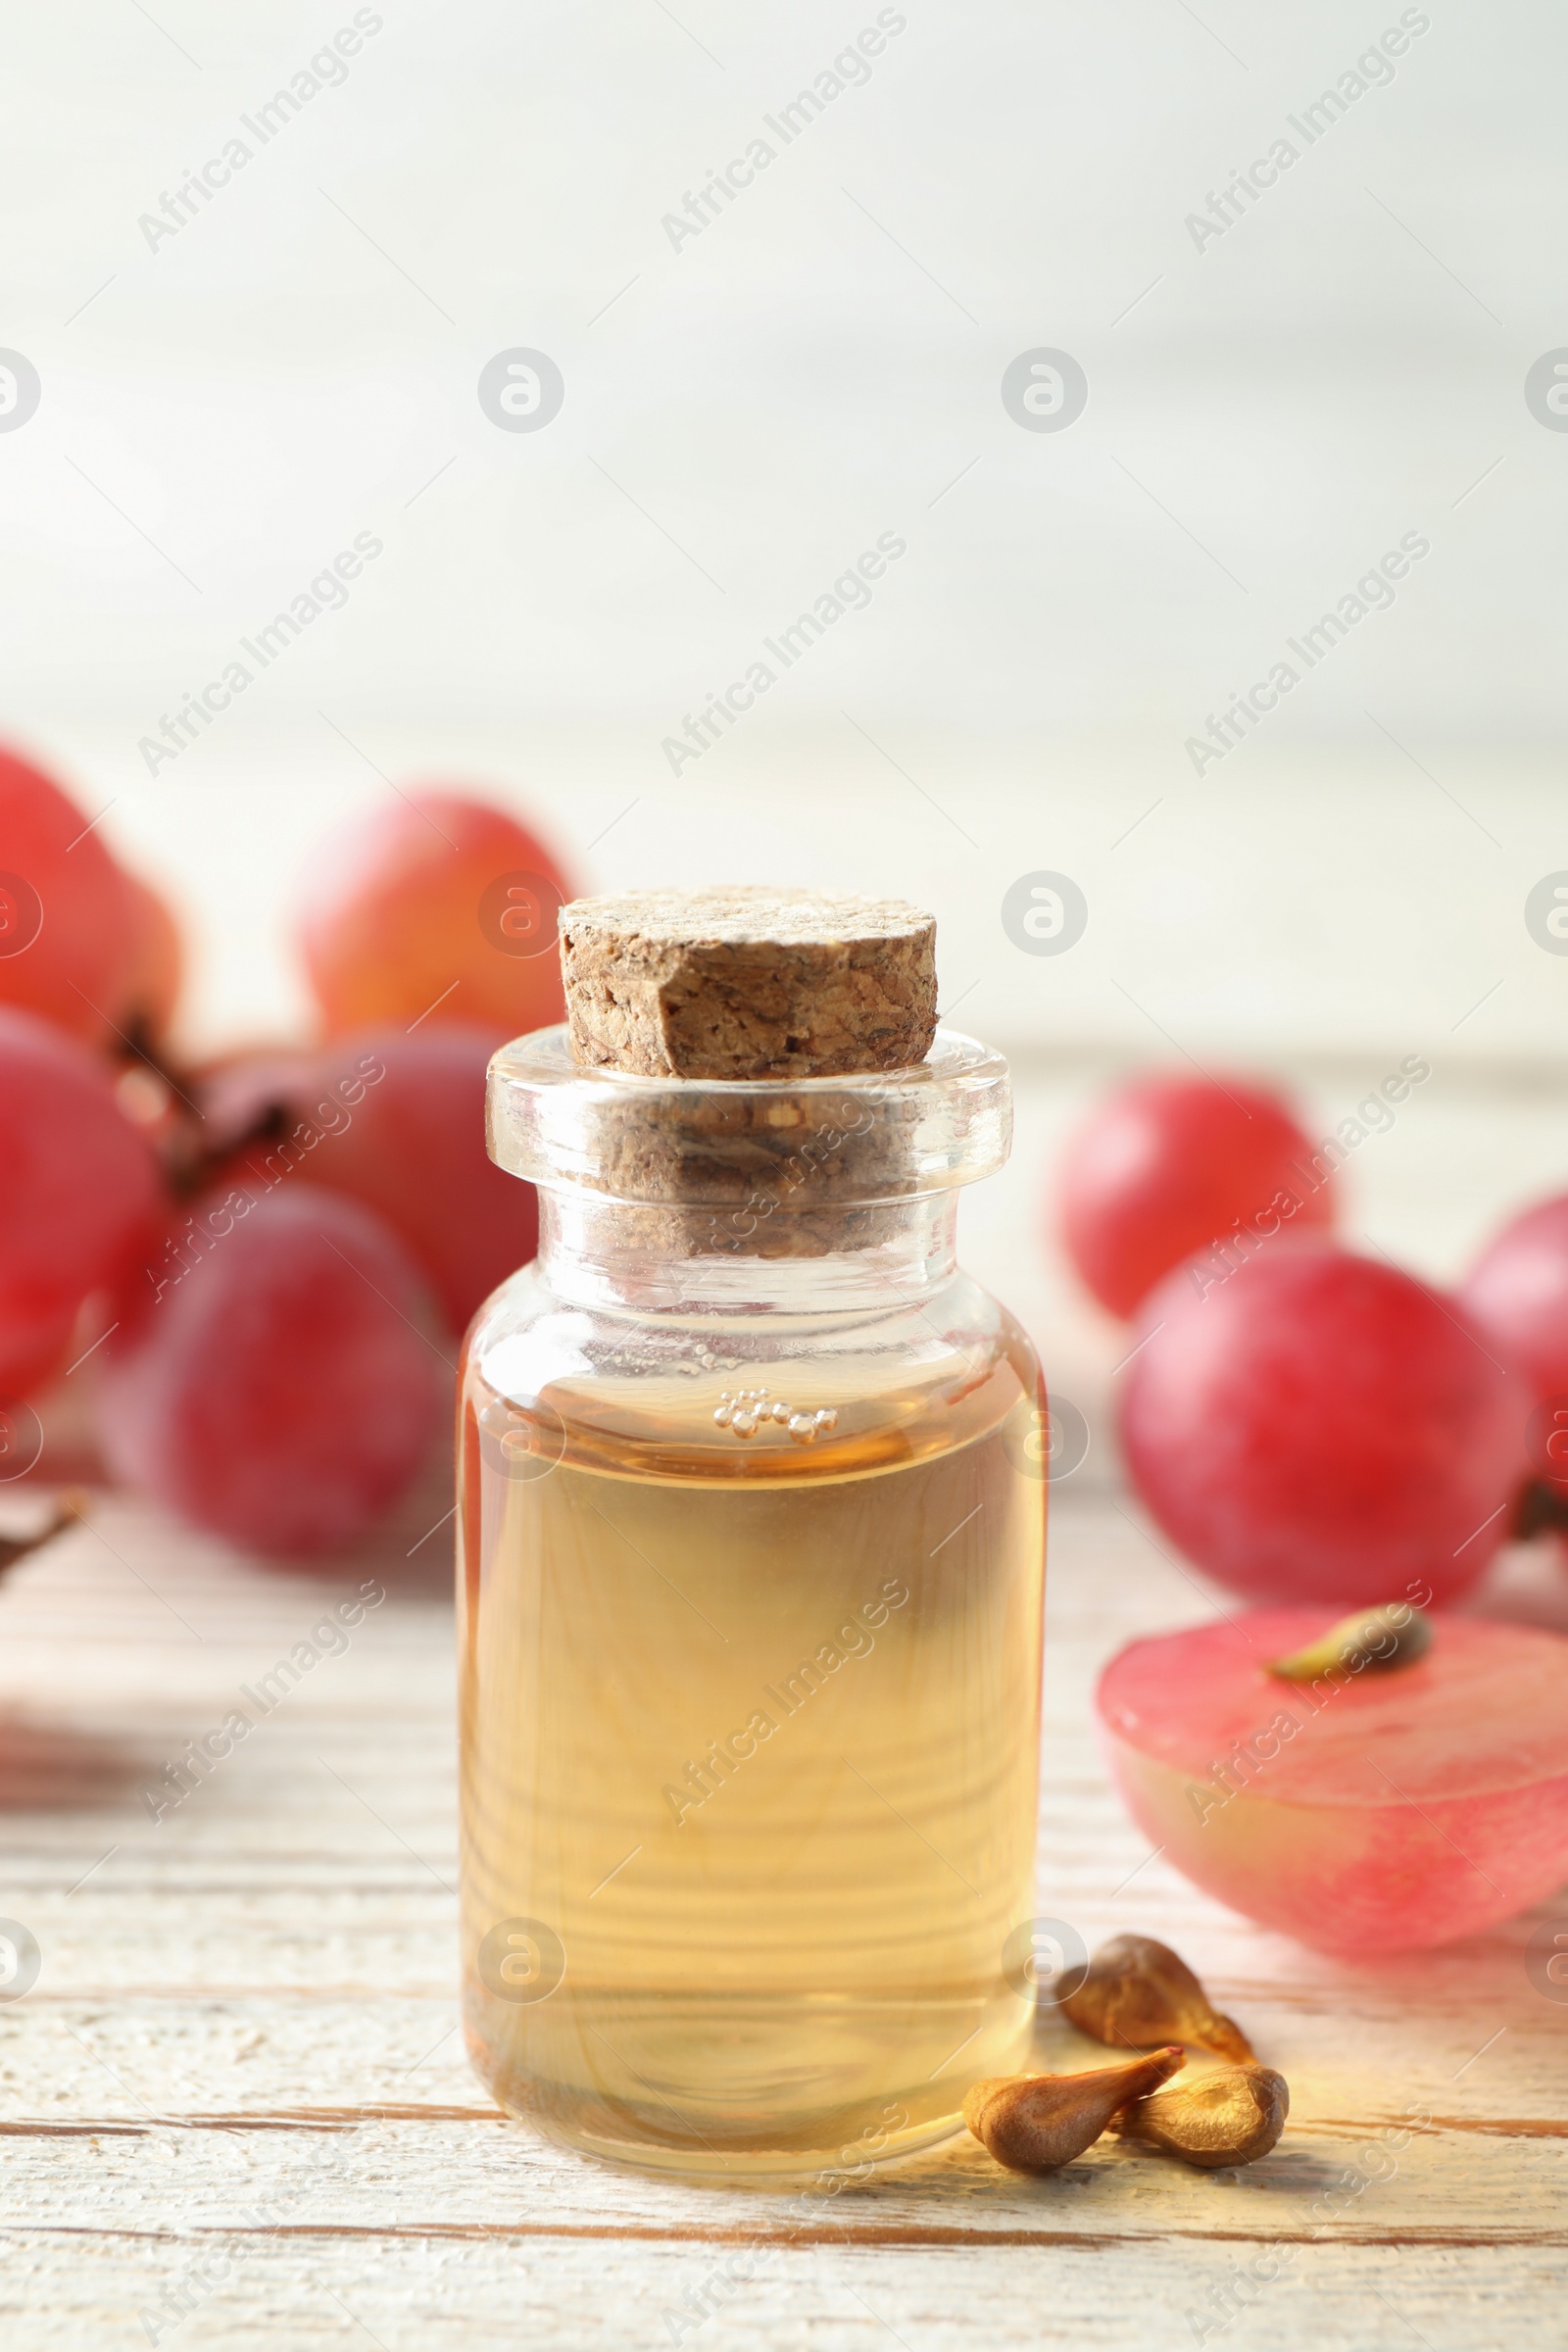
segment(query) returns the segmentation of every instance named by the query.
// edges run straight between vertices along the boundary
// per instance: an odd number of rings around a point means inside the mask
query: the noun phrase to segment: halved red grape
[[[410,1248],[436,1296],[450,1329],[460,1333],[495,1286],[532,1257],[537,1247],[537,1200],[532,1186],[498,1169],[485,1151],[485,1076],[490,1054],[504,1039],[500,1030],[430,1023],[409,1035],[393,1028],[360,1033],[308,1057],[268,1057],[231,1064],[210,1087],[203,1104],[215,1138],[270,1128],[239,1149],[225,1166],[224,1182],[243,1184],[258,1197],[297,1175],[367,1202],[382,1213]]]
[[[1528,1396],[1463,1308],[1397,1269],[1320,1242],[1279,1238],[1224,1280],[1185,1266],[1166,1278],[1146,1302],[1140,1325],[1149,1335],[1130,1362],[1120,1407],[1121,1440],[1132,1482],[1155,1518],[1186,1555],[1234,1590],[1263,1598],[1375,1604],[1407,1597],[1412,1583],[1423,1583],[1441,1604],[1474,1583],[1505,1533],[1505,1506],[1523,1467]]]
[[[1229,1240],[1234,1254],[1243,1255],[1287,1221],[1297,1230],[1331,1227],[1334,1215],[1333,1158],[1319,1154],[1278,1097],[1249,1082],[1155,1074],[1126,1084],[1098,1104],[1067,1145],[1058,1183],[1062,1236],[1073,1262],[1091,1293],[1116,1315],[1129,1316],[1162,1275],[1200,1249]]]
[[[64,1360],[77,1310],[89,1295],[117,1281],[155,1228],[165,1197],[157,1162],[149,1144],[118,1107],[111,1077],[78,1043],[32,1014],[0,1007],[0,1399],[22,1396],[40,1385]]]
[[[1340,1668],[1308,1684],[1279,1680],[1267,1667],[1327,1634],[1333,1611],[1294,1608],[1255,1611],[1178,1634],[1131,1642],[1105,1668],[1096,1700],[1113,1775],[1138,1825],[1191,1880],[1239,1911],[1332,1953],[1362,1954],[1440,1944],[1470,1935],[1554,1892],[1568,1870],[1568,1641],[1538,1629],[1441,1615],[1433,1618],[1431,1650],[1410,1666]]]
[[[316,857],[300,936],[309,977],[330,1033],[389,1022],[457,1021],[495,1025],[508,1037],[559,1020],[564,1011],[555,923],[560,905],[574,894],[555,857],[534,833],[501,808],[444,790],[423,789],[353,817]]]
[[[198,1200],[168,1249],[121,1295],[119,1327],[104,1349],[100,1403],[103,1449],[116,1474],[201,1527],[265,1555],[309,1556],[346,1544],[371,1528],[420,1471],[451,1389],[439,1352],[420,1327],[429,1313],[416,1270],[397,1236],[368,1208],[300,1181],[251,1206],[236,1193]]]
[[[15,755],[0,749],[0,1002],[40,1014],[76,1036],[97,1042],[112,1037],[132,960],[132,912],[124,879],[85,816],[48,776]]]

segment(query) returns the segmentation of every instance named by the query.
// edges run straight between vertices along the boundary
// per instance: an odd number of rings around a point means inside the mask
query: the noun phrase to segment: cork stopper
[[[561,909],[560,935],[571,1052],[577,1063],[641,1076],[742,1082],[842,1075],[907,1068],[924,1060],[936,1027],[935,921],[903,901],[735,888],[651,892],[577,900]]]
[[[557,1227],[579,1254],[620,1269],[641,1265],[650,1284],[685,1260],[810,1258],[902,1244],[910,1201],[948,1194],[996,1171],[1006,1155],[1011,1128],[1005,1061],[970,1038],[940,1030],[925,1059],[896,1070],[730,1084],[583,1068],[563,1025],[512,1041],[492,1058],[487,1087],[487,1142],[497,1165],[536,1184]]]

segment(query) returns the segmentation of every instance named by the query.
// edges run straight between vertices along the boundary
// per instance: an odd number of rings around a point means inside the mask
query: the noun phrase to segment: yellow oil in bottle
[[[835,1426],[803,1445],[771,1407],[812,1402],[821,1375],[769,1363],[755,1435],[715,1425],[714,1410],[747,1373],[554,1384],[521,1405],[468,1370],[464,1410],[461,1562],[466,2009],[471,2057],[499,2102],[559,2139],[641,2166],[733,2180],[808,2174],[856,2154],[897,2155],[955,2130],[966,2083],[1027,2063],[1028,2005],[1004,1973],[1007,1935],[1033,1912],[1044,1505],[1033,1353],[1004,1316],[968,1357],[881,1375],[871,1361],[834,1374]]]

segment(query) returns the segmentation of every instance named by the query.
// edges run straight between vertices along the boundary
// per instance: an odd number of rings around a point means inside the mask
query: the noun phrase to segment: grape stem
[[[1515,1506],[1511,1534],[1514,1540],[1525,1541],[1547,1529],[1568,1529],[1568,1489],[1555,1481],[1536,1479],[1527,1482],[1521,1490]]]
[[[70,1488],[57,1496],[51,1517],[42,1528],[26,1536],[0,1536],[0,1574],[4,1574],[22,1559],[38,1550],[87,1515],[88,1498],[82,1491]]]
[[[198,1100],[203,1090],[198,1076],[157,1043],[143,1015],[133,1013],[116,1051],[119,1061],[126,1068],[141,1066],[163,1085],[170,1098],[170,1122],[158,1145],[166,1181],[176,1200],[185,1201],[206,1188],[216,1172],[232,1157],[254,1148],[273,1146],[287,1134],[295,1116],[284,1095],[261,1103],[246,1126],[215,1143],[204,1131],[207,1117]]]

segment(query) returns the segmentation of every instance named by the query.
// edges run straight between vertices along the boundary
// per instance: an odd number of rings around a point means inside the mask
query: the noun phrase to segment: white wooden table
[[[1052,1560],[1042,1904],[1095,1938],[1133,1926],[1174,1941],[1292,2082],[1294,2112],[1279,2151],[1251,2172],[1208,2178],[1108,2142],[1045,2182],[1005,2176],[968,2139],[830,2198],[805,2227],[781,2197],[647,2183],[550,2149],[494,2111],[466,2067],[454,2001],[454,1766],[445,1530],[415,1551],[417,1512],[368,1559],[319,1581],[248,1567],[121,1500],[13,1574],[0,1598],[2,1911],[30,1928],[43,1952],[36,1987],[0,2011],[0,2135],[4,2135],[0,2335],[8,2349],[178,2341],[200,2346],[663,2345],[674,2341],[788,2345],[1190,2344],[1232,2310],[1208,2340],[1237,2345],[1562,2342],[1568,2222],[1561,2195],[1568,2128],[1568,2018],[1526,1980],[1521,1922],[1458,1949],[1357,1969],[1330,1963],[1224,1914],[1154,1860],[1108,1791],[1087,1727],[1093,1670],[1131,1630],[1195,1620],[1206,1604],[1101,1488],[1063,1489]],[[183,1803],[154,1824],[138,1792],[366,1576],[389,1595]],[[1091,2064],[1098,2051],[1053,2025],[1041,2047]]]
[[[0,2344],[9,2352],[169,2344],[213,2351],[639,2346],[866,2347],[1132,2346],[1513,2348],[1568,2341],[1568,2016],[1526,1978],[1527,1920],[1455,1949],[1356,1968],[1328,1962],[1222,1911],[1150,1854],[1107,1788],[1089,1728],[1099,1663],[1132,1634],[1202,1620],[1213,1601],[1145,1535],[1098,1448],[1055,1495],[1049,1597],[1041,1907],[1096,1939],[1139,1928],[1176,1944],[1293,2086],[1288,2133],[1271,2158],[1239,2176],[1203,2176],[1108,2141],[1044,2182],[1004,2175],[968,2137],[800,2213],[782,2197],[646,2182],[553,2150],[496,2113],[467,2070],[456,2022],[454,1740],[447,1496],[438,1472],[367,1556],[318,1579],[256,1568],[122,1498],[0,1582],[0,1913],[28,1927],[43,1954],[35,1988],[0,2009]],[[1565,1139],[1556,1103],[1449,1098],[1433,1089],[1432,1125],[1367,1154],[1356,1222],[1442,1271],[1491,1221],[1497,1184],[1540,1188],[1561,1162]],[[1019,1159],[971,1222],[968,1258],[1047,1335],[1059,1380],[1095,1413],[1117,1337],[1084,1318],[1032,1241],[1039,1175],[1085,1076],[1025,1091]],[[388,1593],[185,1801],[154,1823],[139,1791],[367,1577]],[[1568,1574],[1521,1553],[1484,1598],[1568,1630]],[[1042,2063],[1095,2064],[1103,2053],[1054,2024],[1041,2032]],[[42,1504],[0,1488],[0,1527]],[[1355,1079],[1323,1084],[1324,1114]]]

